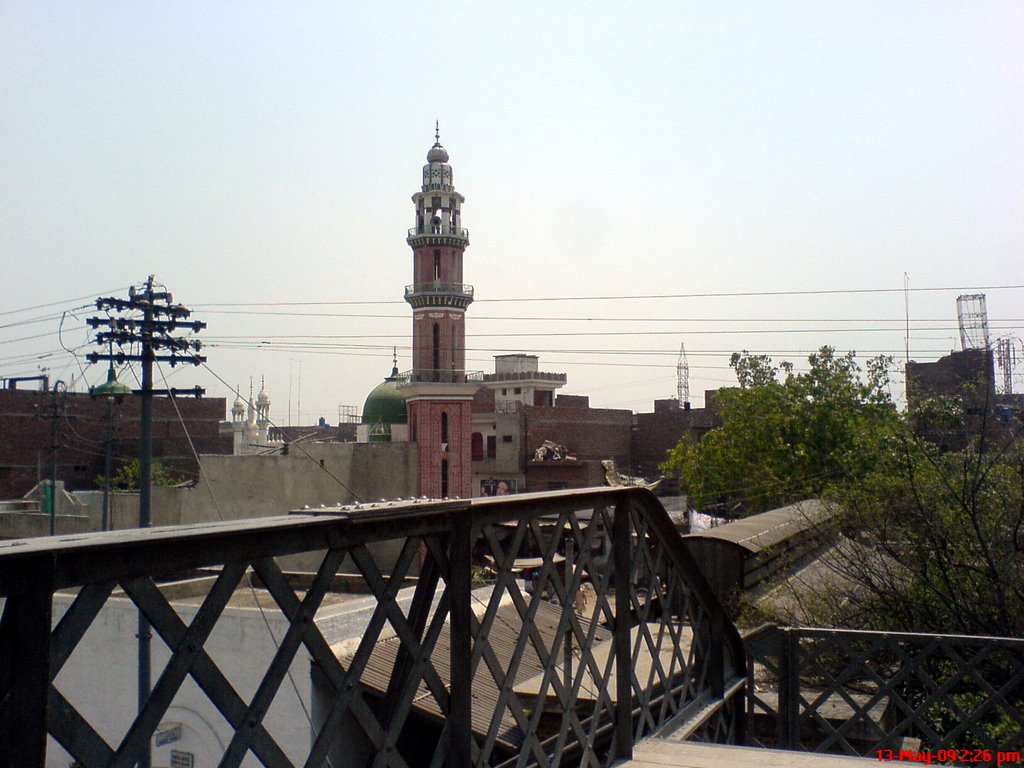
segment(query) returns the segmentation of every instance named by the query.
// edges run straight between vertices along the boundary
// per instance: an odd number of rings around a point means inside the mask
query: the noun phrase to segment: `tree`
[[[772,619],[873,629],[995,635],[1016,637],[1024,635],[1024,446],[1018,425],[996,425],[985,415],[980,430],[962,451],[942,451],[938,444],[916,435],[909,422],[885,438],[872,469],[857,481],[831,485],[826,495],[838,508],[839,533],[834,544],[820,559],[824,570],[816,584],[793,585],[781,602],[768,608]],[[964,419],[948,418],[955,410],[948,402],[939,404],[951,428],[958,430]]]
[[[132,459],[121,466],[111,477],[111,488],[118,490],[137,491],[140,487],[140,463],[138,459]],[[165,486],[174,485],[181,482],[181,478],[168,472],[160,461],[154,461],[152,465],[152,485],[157,486]],[[104,484],[104,475],[100,474],[96,479],[97,486],[102,488]]]
[[[679,480],[682,489],[696,506],[723,505],[744,513],[757,512],[821,494],[830,483],[863,475],[871,467],[873,446],[899,419],[888,392],[890,358],[870,359],[864,379],[853,352],[838,357],[827,345],[808,357],[808,371],[796,374],[791,363],[775,366],[767,356],[734,353],[730,361],[740,387],[716,392],[715,405],[724,425],[704,435],[700,442],[685,436],[669,454],[661,469]]]

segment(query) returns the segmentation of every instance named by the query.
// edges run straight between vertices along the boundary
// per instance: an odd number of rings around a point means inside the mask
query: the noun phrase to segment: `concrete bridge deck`
[[[855,768],[878,763],[875,759],[761,748],[673,741],[669,739],[647,738],[634,746],[634,759],[616,764],[616,768]]]

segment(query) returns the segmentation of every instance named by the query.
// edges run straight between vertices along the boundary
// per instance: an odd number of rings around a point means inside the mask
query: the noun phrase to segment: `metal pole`
[[[632,536],[630,521],[630,503],[627,496],[616,499],[612,531],[613,576],[615,588],[614,645],[615,650],[616,680],[614,754],[617,759],[631,759],[633,755],[631,619],[631,598],[630,567]]]
[[[451,676],[450,707],[448,723],[449,751],[449,767],[454,768],[468,768],[472,763],[472,693],[471,588],[471,554],[472,544],[471,533],[472,523],[468,509],[454,516],[450,541],[448,586],[450,598],[450,660]]]
[[[58,433],[58,413],[56,383],[53,392],[52,435],[48,507],[49,519],[49,536],[55,536],[56,508],[56,488]]]
[[[53,401],[52,406],[52,432],[49,499],[49,535],[54,537],[56,530],[56,511],[57,497],[56,493],[57,473],[57,453],[59,445],[59,418],[60,410],[58,398],[59,393],[65,386],[63,381],[58,380],[54,384],[52,392]]]
[[[574,544],[571,533],[565,544],[564,579],[566,594],[566,600],[563,610],[570,611],[575,610],[573,597],[569,592],[573,576],[574,566]],[[563,677],[566,694],[571,690],[572,682],[572,624],[567,624],[563,648]]]
[[[153,299],[152,276],[147,283],[142,331],[142,363],[140,477],[139,500],[139,528],[151,527],[152,436],[153,386],[153,372],[154,352],[152,343],[153,325],[152,303]],[[148,699],[151,688],[151,632],[149,622],[140,609],[137,615],[138,635],[138,713],[142,713]],[[138,763],[139,768],[151,768],[151,747],[148,741]]]
[[[104,470],[103,504],[101,526],[102,531],[110,530],[110,498],[113,442],[113,426],[114,404],[113,398],[111,396],[108,400],[108,429],[105,447]]]

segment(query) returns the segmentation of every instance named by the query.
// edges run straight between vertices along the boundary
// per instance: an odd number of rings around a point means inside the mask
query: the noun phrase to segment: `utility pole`
[[[188,330],[196,334],[207,326],[199,321],[186,322],[192,311],[181,305],[175,305],[170,291],[156,289],[152,274],[141,288],[130,287],[128,301],[111,297],[96,299],[96,309],[109,313],[107,317],[88,318],[87,324],[94,329],[107,328],[95,334],[96,343],[108,347],[108,353],[91,353],[86,357],[90,362],[107,361],[122,364],[127,361],[141,362],[142,366],[141,389],[133,393],[141,396],[139,517],[139,528],[151,527],[152,448],[152,426],[153,398],[157,395],[174,397],[183,394],[199,398],[205,393],[203,388],[158,390],[153,389],[153,364],[166,361],[173,367],[179,364],[199,365],[207,360],[199,354],[201,342],[172,335],[179,330]],[[151,689],[150,624],[140,610],[138,616],[138,711],[142,713]],[[151,768],[151,751],[148,744],[138,763],[139,768]],[[139,354],[113,353],[114,343],[122,350],[138,345]],[[110,317],[111,310],[120,316]]]
[[[56,533],[57,479],[57,455],[59,447],[59,421],[62,415],[62,407],[61,396],[66,390],[64,382],[59,380],[54,383],[52,391],[52,412],[49,418],[52,420],[52,430],[49,492],[48,497],[49,535],[53,537]]]

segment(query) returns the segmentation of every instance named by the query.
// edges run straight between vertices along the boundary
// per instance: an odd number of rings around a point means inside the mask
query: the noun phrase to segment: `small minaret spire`
[[[438,144],[439,142],[439,120],[435,120],[435,139]]]

